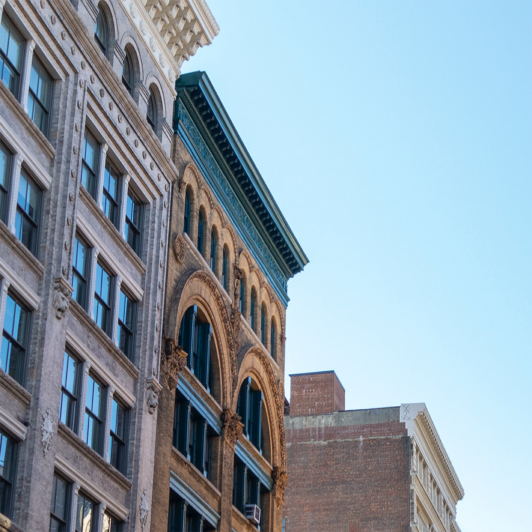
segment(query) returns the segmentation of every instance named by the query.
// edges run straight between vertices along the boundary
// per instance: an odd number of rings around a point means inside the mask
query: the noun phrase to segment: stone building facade
[[[286,481],[286,457],[284,435],[284,345],[288,279],[303,269],[307,259],[279,210],[205,73],[197,72],[179,77],[174,121],[174,161],[180,177],[173,189],[171,205],[169,257],[166,273],[165,317],[163,323],[164,347],[161,380],[163,387],[159,395],[153,504],[150,529],[154,532],[208,531],[233,532],[254,531],[281,532],[283,495]]]
[[[182,176],[172,157],[175,86],[182,63],[214,38],[219,29],[204,0],[180,0],[167,3],[133,0],[0,0],[0,321],[3,325],[0,369],[0,531],[150,531],[152,518],[158,395],[162,385],[159,379],[173,187]]]
[[[335,373],[332,371],[291,375],[291,399],[288,413],[285,417],[286,438],[289,482],[285,493],[284,530],[290,532],[305,530],[332,530],[341,532],[459,532],[456,516],[456,503],[463,498],[464,491],[427,410],[425,404],[404,404],[398,407],[345,411],[345,391]]]

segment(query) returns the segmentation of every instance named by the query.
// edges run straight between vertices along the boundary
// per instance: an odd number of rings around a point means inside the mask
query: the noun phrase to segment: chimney
[[[320,372],[297,374],[290,375],[291,381],[290,414],[292,417],[297,416],[323,414],[329,414],[336,412],[345,410],[345,390],[339,380],[334,371],[327,371],[325,372]]]

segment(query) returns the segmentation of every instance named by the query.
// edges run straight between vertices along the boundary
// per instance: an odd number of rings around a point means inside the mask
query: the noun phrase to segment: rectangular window
[[[85,409],[84,432],[84,440],[86,444],[97,452],[102,454],[103,419],[104,419],[105,406],[104,389],[90,374],[87,379],[86,405]]]
[[[109,445],[109,463],[122,473],[125,473],[126,467],[126,433],[127,421],[126,423],[127,412],[125,408],[120,405],[114,398],[112,401],[110,426]]]
[[[88,283],[89,253],[88,247],[76,236],[74,241],[72,275],[72,285],[74,289],[72,296],[83,308],[86,308],[86,300]]]
[[[4,433],[0,431],[0,512],[9,517],[11,516],[13,489],[13,485],[15,477],[16,443]]]
[[[6,299],[2,341],[0,358],[1,368],[18,382],[22,382],[24,374],[26,351],[29,333],[30,313],[17,302],[12,296],[8,294]]]
[[[49,126],[49,116],[52,98],[52,79],[41,62],[35,54],[33,58],[30,78],[28,100],[28,114],[43,134],[47,135]]]
[[[140,202],[130,190],[128,193],[126,209],[125,232],[125,239],[135,252],[140,256],[141,252],[141,214],[142,206]]]
[[[20,75],[21,71],[22,63],[24,39],[13,23],[4,12],[1,22],[0,31],[0,76],[2,80],[14,96],[18,97]]]
[[[122,532],[122,527],[123,523],[119,521],[110,515],[106,513],[104,514],[102,532]]]
[[[83,186],[92,197],[96,198],[96,191],[98,163],[99,144],[95,137],[86,129],[84,140],[82,156],[82,165],[81,182]]]
[[[79,362],[66,352],[64,352],[64,356],[62,380],[59,419],[72,430],[76,432],[77,424],[77,410],[79,391],[79,380],[78,376],[79,370]]]
[[[107,159],[105,166],[102,202],[102,208],[105,214],[115,227],[118,227],[119,215],[119,173],[111,162]]]
[[[75,532],[95,532],[96,528],[95,524],[98,520],[95,516],[95,508],[96,504],[82,493],[80,493],[77,500],[76,521],[76,525]]]
[[[120,349],[129,359],[133,359],[134,343],[134,322],[136,310],[136,303],[131,300],[123,291],[120,291],[120,296],[118,318],[118,345]]]
[[[41,199],[42,192],[33,181],[26,173],[21,172],[20,176],[15,224],[15,233],[18,239],[35,255],[37,254],[38,237],[39,227],[39,219]]]
[[[50,524],[50,532],[66,532],[68,528],[68,517],[69,507],[68,503],[69,493],[69,485],[62,479],[54,475],[53,482]]]
[[[7,218],[9,191],[11,184],[11,155],[7,148],[0,142],[0,218],[5,224]]]
[[[187,445],[189,425],[189,402],[178,392],[176,392],[175,408],[174,413],[173,440],[173,446],[177,448],[182,454],[186,455],[187,451]]]
[[[95,321],[105,333],[111,336],[111,321],[112,309],[111,305],[112,289],[112,277],[103,267],[99,262],[96,268],[96,276],[94,300],[93,311],[93,316]]]

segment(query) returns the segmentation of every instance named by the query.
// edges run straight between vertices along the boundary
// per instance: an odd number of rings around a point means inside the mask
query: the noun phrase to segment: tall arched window
[[[201,255],[205,254],[204,253],[204,218],[204,214],[203,209],[200,209],[198,219],[198,227],[197,244],[197,248]]]
[[[225,290],[228,291],[228,285],[229,281],[228,277],[228,271],[229,253],[226,245],[223,249],[222,266],[222,284]]]
[[[252,288],[251,294],[250,309],[250,324],[251,328],[255,331],[255,327],[256,323],[255,321],[256,305],[256,299],[257,297],[255,288]]]
[[[271,321],[270,334],[270,353],[272,357],[275,361],[276,359],[276,333],[277,335],[276,327],[276,323],[274,318],[272,317]]]
[[[217,241],[216,232],[214,228],[211,231],[211,240],[210,261],[210,267],[213,272],[215,271],[216,257],[217,245]]]
[[[147,110],[147,114],[146,118],[148,123],[154,132],[157,133],[157,103],[156,98],[154,92],[150,88]]]
[[[241,314],[244,314],[245,298],[246,281],[245,276],[242,276],[242,278],[240,282],[240,292],[239,309]]]
[[[184,219],[184,227],[183,231],[189,235],[190,235],[190,230],[191,208],[191,201],[190,192],[188,188],[187,188],[185,196]]]
[[[130,51],[126,50],[123,66],[122,77],[122,83],[126,88],[130,95],[133,95],[134,75],[134,69],[133,62]]]
[[[265,303],[263,303],[261,307],[261,325],[260,334],[261,342],[264,346],[266,343],[266,317],[267,309]]]
[[[109,31],[107,18],[101,6],[99,6],[96,20],[94,37],[96,41],[102,52],[106,55],[108,50],[109,42]]]

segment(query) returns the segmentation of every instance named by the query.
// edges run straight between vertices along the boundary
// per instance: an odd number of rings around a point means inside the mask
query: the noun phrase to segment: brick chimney
[[[297,374],[290,375],[291,381],[290,412],[290,416],[296,416],[322,414],[328,414],[345,410],[345,390],[339,380],[334,371],[328,371],[324,372],[320,372]]]

